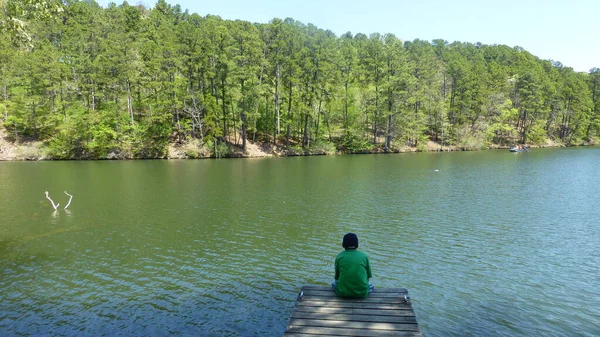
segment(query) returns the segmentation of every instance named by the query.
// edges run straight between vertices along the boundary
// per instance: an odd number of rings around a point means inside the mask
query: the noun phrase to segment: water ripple
[[[464,153],[437,155],[334,157],[252,161],[155,162],[91,165],[91,173],[101,166],[110,173],[101,182],[82,180],[77,183],[94,191],[87,205],[82,190],[77,200],[88,207],[74,208],[69,216],[38,215],[20,220],[15,214],[0,208],[16,226],[1,225],[0,296],[0,336],[36,335],[75,336],[83,335],[266,336],[281,336],[301,285],[329,283],[333,277],[333,259],[341,249],[341,237],[350,230],[359,234],[361,248],[370,255],[376,287],[408,287],[421,327],[427,336],[600,336],[599,278],[600,250],[597,203],[600,183],[596,170],[599,156],[588,157],[587,152],[560,151],[509,157],[496,153]],[[110,208],[113,192],[119,191],[119,203]]]

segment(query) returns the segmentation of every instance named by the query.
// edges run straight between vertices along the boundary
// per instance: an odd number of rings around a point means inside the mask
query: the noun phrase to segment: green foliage
[[[325,141],[319,141],[313,144],[312,144],[309,150],[311,154],[332,154],[336,153],[336,147],[334,143]]]
[[[486,130],[485,139],[485,143],[489,145],[492,144],[508,145],[516,143],[517,134],[517,130],[512,125],[501,123],[494,123]]]
[[[332,32],[289,19],[260,24],[190,14],[162,0],[152,8],[124,3],[103,8],[93,1],[68,2],[7,0],[0,2],[0,116],[3,126],[14,139],[29,138],[46,142],[50,157],[67,159],[84,158],[165,158],[169,142],[196,144],[183,150],[188,157],[225,157],[234,155],[233,149],[249,139],[290,146],[289,153],[362,153],[411,146],[424,151],[429,140],[475,150],[491,144],[544,143],[548,138],[573,145],[600,137],[600,70],[594,68],[589,74],[577,73],[559,63],[541,60],[520,48],[445,41],[402,41],[391,34],[345,34],[338,38]]]
[[[486,147],[484,141],[480,138],[475,136],[469,135],[470,136],[463,137],[458,144],[459,148],[467,150],[478,150],[485,149]]]
[[[417,151],[423,152],[426,151],[427,147],[428,137],[424,134],[422,134],[418,136],[417,141]]]
[[[476,132],[470,127],[465,126],[461,128],[457,131],[457,146],[462,149],[469,150],[478,150],[486,148],[485,141],[485,135],[479,134],[481,133]]]
[[[306,153],[305,149],[298,145],[293,145],[288,147],[287,147],[285,152],[287,156],[298,156],[303,155]]]
[[[216,146],[215,145],[214,157],[217,158],[224,158],[231,157],[233,151],[230,145],[226,143],[222,142],[218,142]]]
[[[53,19],[57,17],[59,13],[63,12],[62,2],[57,1],[23,0],[0,0],[0,33],[6,32],[16,47],[23,45],[32,46],[32,33],[28,30],[29,20],[44,20]]]
[[[337,147],[340,152],[347,153],[366,153],[370,152],[373,148],[373,144],[367,140],[360,137],[356,135],[351,134],[347,134],[338,141]]]
[[[185,144],[185,156],[190,159],[194,159],[205,158],[210,157],[212,150],[211,149],[213,145],[212,142],[203,143],[199,140],[195,139]]]
[[[5,128],[13,138],[18,138],[20,134],[24,133],[24,129],[25,131],[27,127],[27,124],[25,120],[24,120],[22,116],[12,115],[8,115],[5,120],[3,124]]]
[[[117,146],[116,142],[117,134],[114,129],[107,125],[103,124],[98,124],[93,127],[91,131],[91,140],[87,144],[87,148],[89,155],[93,158],[107,158],[108,154],[115,150]]]
[[[63,130],[57,134],[50,140],[48,149],[47,154],[51,157],[58,159],[72,159],[72,153],[74,146],[70,136],[67,132]]]
[[[530,143],[538,145],[542,145],[545,141],[546,140],[546,136],[545,123],[542,121],[537,121],[535,125],[533,126],[528,134],[527,144],[528,143]]]
[[[135,158],[164,158],[167,156],[169,135],[170,133],[169,116],[164,115],[162,116],[155,116],[150,118],[142,123],[136,124],[133,129],[132,152]]]
[[[416,150],[417,148],[417,152],[425,152],[427,149],[426,144],[421,143],[420,142],[418,146],[417,144]]]

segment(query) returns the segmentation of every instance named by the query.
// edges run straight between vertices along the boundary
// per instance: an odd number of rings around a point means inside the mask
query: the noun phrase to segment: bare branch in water
[[[68,191],[64,191],[65,194],[70,197],[70,198],[67,204],[64,208],[66,210],[67,208],[70,204],[72,200],[73,196],[68,193],[66,192]]]
[[[55,204],[53,200],[49,197],[48,191],[45,191],[45,195],[46,197],[51,203],[55,211],[59,206],[59,204]]]

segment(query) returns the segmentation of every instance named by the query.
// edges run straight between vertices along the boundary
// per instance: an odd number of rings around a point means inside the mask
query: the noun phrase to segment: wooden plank
[[[327,337],[348,337],[347,335],[331,334],[326,335],[320,334],[315,334],[293,333],[287,333],[286,332],[285,337],[320,337],[318,336]],[[399,337],[423,337],[421,333],[413,332],[401,331],[403,332],[397,332],[392,336]],[[356,337],[362,337],[360,336],[353,336]]]
[[[402,288],[374,288],[372,292],[372,293],[387,294],[385,293],[402,294],[407,294],[408,292],[406,289]],[[301,288],[301,291],[311,291],[316,292],[325,291],[329,292],[333,291],[332,287],[330,286],[311,286],[309,287],[305,286]]]
[[[388,293],[397,294],[407,294],[408,292],[406,289],[402,288],[374,288],[372,292],[372,294],[384,294]],[[308,291],[319,292],[323,291],[330,292],[334,290],[329,286],[311,286],[309,287],[305,286],[301,288],[301,291]]]
[[[316,301],[336,302],[359,303],[386,303],[397,304],[408,305],[404,299],[399,297],[382,297],[352,298],[328,297],[314,296],[306,295],[302,297],[302,301]]]
[[[295,312],[304,312],[317,313],[323,315],[339,314],[346,315],[364,315],[387,316],[414,317],[415,315],[412,310],[387,310],[367,309],[345,308],[337,308],[315,307],[298,307],[297,305]]]
[[[405,294],[409,291],[405,288],[381,288],[375,287],[374,289],[374,293],[378,293],[376,292],[383,293],[390,292],[397,293],[401,293]],[[306,285],[301,288],[301,291],[308,290],[331,290],[331,286],[313,285]]]
[[[287,334],[286,332],[285,337],[320,337],[318,336],[327,337],[346,337],[348,336],[334,335],[323,335],[305,334],[295,334],[297,333],[291,334]]]
[[[326,290],[318,290],[314,289],[302,290],[303,297],[326,297],[339,298],[331,288]],[[395,292],[378,292],[374,291],[365,299],[372,298],[404,298],[405,293]]]
[[[291,316],[292,319],[320,319],[339,320],[346,321],[369,322],[379,322],[400,323],[404,323],[408,324],[413,323],[417,323],[416,317],[414,316],[378,315],[374,315],[370,312],[364,315],[358,314],[346,314],[330,313],[325,315],[321,313],[312,312],[294,311]]]
[[[384,330],[385,331],[420,331],[416,323],[407,324],[383,322],[361,322],[342,320],[314,319],[294,319],[290,324],[288,328],[300,327],[304,326],[311,327],[330,327],[328,328],[342,327],[352,329]]]
[[[328,336],[333,335],[341,336],[364,337],[422,337],[421,333],[416,331],[383,331],[379,330],[357,329],[336,328],[314,327],[294,327],[287,330],[285,336],[289,337],[295,334],[322,335]]]
[[[422,337],[415,315],[410,302],[406,302],[405,297],[409,293],[403,288],[377,288],[367,298],[338,298],[329,286],[303,286],[293,312],[290,317],[284,337],[378,337],[399,336]]]
[[[326,337],[346,337],[348,336],[334,335],[323,335],[305,334],[297,334],[293,333],[295,334],[285,334],[285,337],[317,337],[321,336]]]
[[[303,299],[297,303],[297,306],[327,307],[334,308],[358,308],[382,310],[412,310],[411,306],[410,304],[390,303],[367,302],[333,301],[326,301],[306,299]]]

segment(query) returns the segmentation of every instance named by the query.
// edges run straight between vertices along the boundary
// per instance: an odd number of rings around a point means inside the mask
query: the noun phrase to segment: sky
[[[576,71],[588,72],[592,68],[600,66],[600,0],[368,0],[364,1],[350,0],[187,0],[165,0],[172,5],[179,4],[182,9],[203,16],[209,14],[232,20],[239,19],[252,22],[266,23],[275,18],[292,18],[306,24],[311,23],[319,28],[334,31],[338,36],[346,32],[370,34],[376,32],[383,34],[390,33],[405,41],[416,39],[428,40],[441,39],[451,42],[456,41],[489,44],[499,44],[521,47],[542,59],[558,61]],[[129,0],[130,5],[143,4],[147,7],[153,7],[157,1],[143,1]],[[99,4],[105,8],[110,1],[98,0]],[[120,5],[123,0],[113,1]]]

